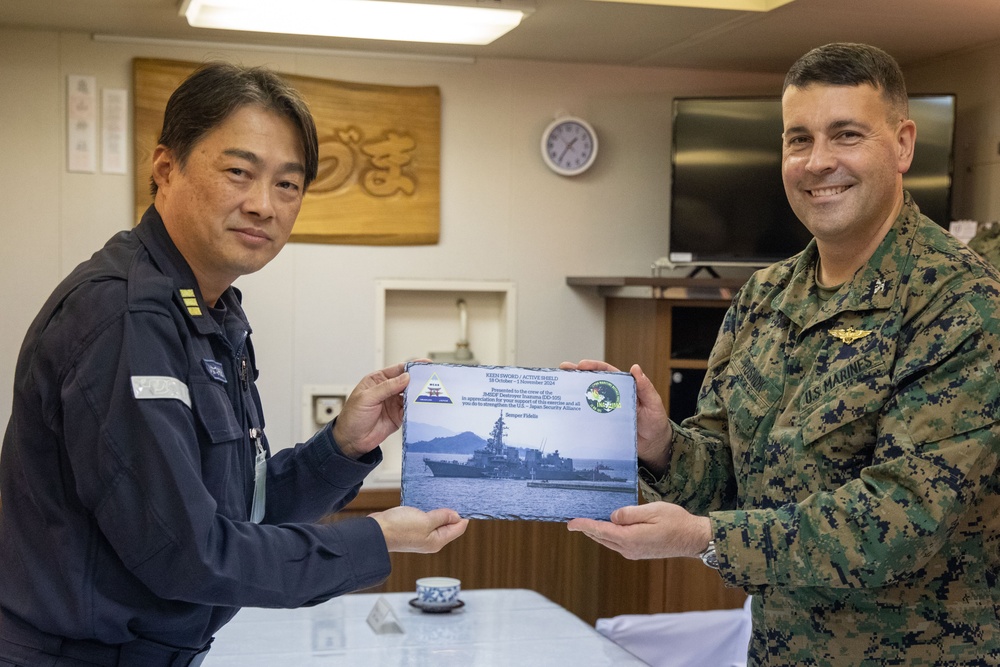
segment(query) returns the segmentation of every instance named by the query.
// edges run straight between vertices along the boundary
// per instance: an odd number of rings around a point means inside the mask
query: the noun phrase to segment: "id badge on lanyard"
[[[255,427],[249,430],[249,434],[255,445],[256,452],[254,474],[254,492],[250,520],[254,523],[260,523],[265,514],[266,494],[266,479],[267,469],[266,454],[262,442],[263,429]]]

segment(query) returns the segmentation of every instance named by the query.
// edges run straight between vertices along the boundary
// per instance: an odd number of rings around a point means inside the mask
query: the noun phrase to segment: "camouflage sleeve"
[[[679,425],[672,422],[673,434],[670,459],[665,475],[651,484],[641,479],[641,489],[647,501],[663,500],[681,505],[692,513],[704,515],[710,511],[734,507],[736,487],[731,453],[729,447],[727,411],[719,390],[727,370],[733,345],[736,322],[736,306],[727,311],[720,333],[710,355],[706,379],[701,388],[698,403],[698,414],[685,420]]]
[[[818,491],[794,503],[767,509],[747,509],[712,512],[711,517],[723,579],[732,586],[760,586],[873,587],[886,585],[919,573],[930,559],[962,537],[957,533],[983,523],[981,507],[1000,462],[1000,400],[997,370],[1000,365],[1000,336],[993,310],[997,295],[991,286],[992,298],[974,289],[951,298],[934,313],[916,314],[927,323],[912,328],[892,371],[896,391],[880,409],[874,434],[874,454],[857,478],[836,489]],[[959,569],[961,558],[983,558],[987,554],[957,553],[949,557]],[[837,429],[827,434],[835,447]]]

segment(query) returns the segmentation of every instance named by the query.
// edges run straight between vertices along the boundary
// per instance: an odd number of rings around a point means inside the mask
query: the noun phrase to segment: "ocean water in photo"
[[[530,480],[446,477],[435,477],[424,462],[424,458],[435,460],[465,462],[469,455],[457,454],[437,454],[409,451],[405,454],[402,478],[403,488],[403,504],[427,510],[443,507],[454,509],[464,517],[482,519],[520,519],[550,521],[563,521],[579,517],[608,520],[612,511],[619,507],[637,504],[636,461],[576,459],[573,464],[576,470],[592,469],[599,464],[606,467],[601,471],[612,477],[623,478],[630,487],[629,491],[619,492],[558,488],[562,483],[554,481],[529,487]]]

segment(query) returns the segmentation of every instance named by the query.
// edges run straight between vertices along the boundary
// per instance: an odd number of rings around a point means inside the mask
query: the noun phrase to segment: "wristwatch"
[[[713,569],[718,570],[719,568],[719,561],[716,553],[715,542],[714,540],[710,540],[706,549],[698,555],[699,557],[705,565]]]

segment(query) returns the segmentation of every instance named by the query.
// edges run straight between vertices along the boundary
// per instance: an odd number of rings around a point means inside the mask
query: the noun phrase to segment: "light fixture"
[[[393,0],[182,0],[180,12],[192,27],[276,33],[404,41],[484,45],[490,43],[518,25],[529,9],[524,5],[515,6],[503,0],[471,1],[455,0],[453,4],[445,4],[432,0],[417,2]]]

